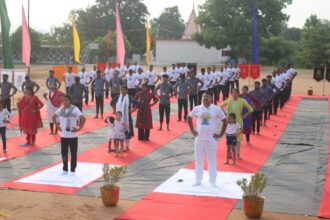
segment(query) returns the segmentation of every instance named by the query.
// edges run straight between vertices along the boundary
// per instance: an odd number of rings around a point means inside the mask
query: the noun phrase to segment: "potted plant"
[[[243,197],[244,210],[245,214],[248,218],[260,218],[263,212],[265,197],[261,196],[261,194],[263,191],[266,185],[267,181],[265,174],[264,174],[260,172],[258,173],[257,173],[251,177],[251,180],[248,184],[248,180],[244,178],[244,179],[237,181],[237,185],[241,187],[242,191],[244,192]]]
[[[103,169],[103,176],[105,183],[105,185],[100,188],[101,195],[103,204],[106,206],[116,206],[119,200],[119,198],[120,186],[118,185],[120,181],[123,177],[124,175],[127,171],[127,167],[125,166],[116,166],[112,167],[111,168],[109,164],[104,164]]]
[[[312,87],[309,87],[308,91],[307,91],[309,96],[312,96],[313,95],[313,91]]]

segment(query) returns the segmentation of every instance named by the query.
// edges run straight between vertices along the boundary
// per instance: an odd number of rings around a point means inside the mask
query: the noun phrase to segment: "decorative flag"
[[[107,33],[107,38],[106,47],[107,53],[106,53],[107,55],[106,60],[107,58],[107,62],[109,62],[110,53],[110,49],[111,35],[111,30],[109,29]]]
[[[250,77],[255,80],[259,78],[260,76],[260,65],[258,64],[251,64],[250,67]]]
[[[11,26],[7,11],[6,3],[5,0],[0,0],[0,16],[1,22],[2,42],[3,56],[4,68],[7,69],[13,69],[12,54],[10,46],[9,34],[10,32],[10,26]]]
[[[117,63],[122,64],[120,65],[124,66],[125,58],[125,51],[124,36],[122,30],[120,19],[119,8],[118,9],[118,4],[116,4],[116,34],[117,58]]]
[[[26,65],[28,68],[30,65],[31,47],[31,42],[30,38],[29,27],[28,27],[25,15],[24,7],[22,5],[22,63]]]
[[[240,64],[239,67],[241,71],[240,72],[240,78],[245,79],[249,77],[249,65],[247,64]]]
[[[72,22],[73,38],[74,54],[74,58],[75,62],[80,63],[80,41],[79,36],[75,23],[74,19],[72,17]]]
[[[257,22],[257,9],[256,0],[253,0],[252,18],[252,64],[258,64],[258,55],[259,51],[258,47],[259,47],[258,43],[258,39]]]
[[[151,60],[150,56],[151,40],[150,36],[149,21],[147,16],[146,23],[146,64],[149,65]]]

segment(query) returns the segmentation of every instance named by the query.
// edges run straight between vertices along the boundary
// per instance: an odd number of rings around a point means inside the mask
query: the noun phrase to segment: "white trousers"
[[[197,140],[195,139],[194,145],[195,165],[195,169],[196,183],[201,183],[203,178],[204,164],[204,160],[205,156],[207,156],[208,166],[209,178],[209,182],[214,184],[216,183],[217,175],[217,165],[216,161],[217,147],[217,141],[205,141]]]

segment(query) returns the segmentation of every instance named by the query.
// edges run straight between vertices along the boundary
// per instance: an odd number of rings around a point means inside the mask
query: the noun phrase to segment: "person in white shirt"
[[[72,67],[68,67],[68,72],[65,73],[63,77],[63,81],[65,82],[66,88],[66,92],[68,95],[69,91],[69,90],[73,84],[74,83],[75,75],[72,71]]]
[[[126,82],[128,90],[128,95],[132,97],[134,97],[136,93],[136,87],[138,86],[136,86],[138,79],[139,81],[139,76],[135,73],[134,73],[132,69],[130,69],[128,74],[126,76]]]
[[[122,78],[124,78],[124,72],[123,67],[122,69],[120,62],[116,68],[116,70],[117,70],[119,75],[118,76]]]
[[[153,65],[150,65],[149,67],[149,71],[150,72],[146,73],[146,77],[148,84],[149,89],[153,92],[151,93],[153,93],[155,89],[155,85],[157,84],[160,79],[160,78],[154,70],[153,72]]]
[[[202,101],[202,97],[204,93],[208,90],[209,82],[207,79],[207,77],[206,73],[205,68],[201,68],[201,73],[199,73],[196,77],[202,81],[203,83],[203,85],[200,89],[199,87],[198,96],[198,105],[201,105]]]
[[[136,88],[141,89],[139,88],[143,85],[142,84],[146,82],[146,76],[143,72],[143,69],[141,68],[140,67],[137,71],[136,75],[137,77],[136,84]]]
[[[179,77],[179,72],[175,64],[172,64],[172,68],[168,70],[169,77],[170,81],[170,83],[172,86],[176,86],[175,85]]]
[[[237,137],[241,132],[241,126],[236,121],[236,115],[233,113],[229,113],[228,118],[228,124],[226,130],[226,136],[227,142],[226,140],[227,148],[227,154],[225,164],[229,164],[229,160],[230,158],[233,159],[233,165],[237,164],[236,163],[236,159],[237,153],[236,154]]]
[[[109,62],[107,69],[106,67],[106,69],[104,73],[105,73],[105,78],[109,85],[111,79],[113,78],[113,75],[115,71],[115,68],[114,70]],[[111,88],[107,87],[105,93],[106,98],[109,98],[110,92],[109,93],[110,89]]]
[[[91,75],[91,73],[87,72],[86,73],[86,69],[84,66],[81,71],[81,72],[78,73],[78,75],[80,78],[80,83],[84,85],[85,87],[86,94],[85,99],[85,104],[88,105],[89,99],[89,85],[92,81],[93,79]]]
[[[203,96],[203,104],[198,106],[194,108],[192,112],[189,114],[188,121],[189,126],[192,133],[195,137],[194,147],[195,163],[195,169],[196,181],[194,186],[198,186],[201,185],[203,177],[204,157],[207,156],[208,163],[209,179],[211,186],[216,187],[217,171],[216,155],[217,153],[217,140],[222,137],[225,133],[227,125],[227,121],[226,116],[223,110],[212,103],[212,98],[210,93],[206,92]],[[197,118],[197,130],[195,130],[193,123],[193,118]],[[220,134],[218,134],[219,126],[222,121],[222,126]]]
[[[68,152],[70,149],[71,159],[70,166],[70,170],[74,175],[77,165],[78,138],[78,133],[84,126],[86,119],[82,114],[82,112],[75,106],[71,104],[71,98],[68,94],[64,98],[63,106],[58,109],[55,113],[53,117],[53,121],[58,123],[56,125],[61,134],[61,152],[63,164],[63,175],[66,175],[68,172]]]
[[[238,65],[236,64],[235,63],[234,73],[235,71],[235,76],[234,81],[235,85],[238,90],[239,93],[240,90],[239,84],[240,74],[240,69]]]
[[[6,124],[10,122],[12,119],[12,115],[7,109],[3,108],[2,102],[0,102],[0,133],[2,141],[3,147],[3,152],[5,153],[7,152],[6,135]]]
[[[181,64],[183,65],[183,72],[186,76],[188,78],[189,77],[188,74],[190,73],[190,69],[188,68],[186,63]]]
[[[138,64],[136,61],[133,68],[135,69],[133,69],[135,73],[139,73],[138,72],[141,67],[142,66],[138,65]]]
[[[234,70],[232,63],[228,69],[227,67],[227,71],[229,75],[229,93],[231,93],[232,89],[235,88],[235,75],[236,77],[235,68]]]
[[[206,82],[208,90],[212,96],[213,99],[214,97],[214,91],[213,89],[214,77],[211,71],[211,67],[208,67],[207,69],[206,78]]]
[[[226,84],[228,80],[228,77],[222,66],[220,69],[219,75],[218,88],[219,89],[218,92],[219,92],[218,95],[220,101],[221,92],[222,93],[223,101],[227,99],[227,95]]]

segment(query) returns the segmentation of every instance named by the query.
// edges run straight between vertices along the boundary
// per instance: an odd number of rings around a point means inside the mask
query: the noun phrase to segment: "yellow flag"
[[[146,26],[146,64],[149,65],[150,63],[150,55],[151,41],[150,37],[149,22],[148,18],[147,16],[146,23],[147,21]]]
[[[80,41],[79,36],[75,23],[74,19],[72,19],[72,23],[73,37],[74,54],[74,58],[75,62],[80,63]]]

